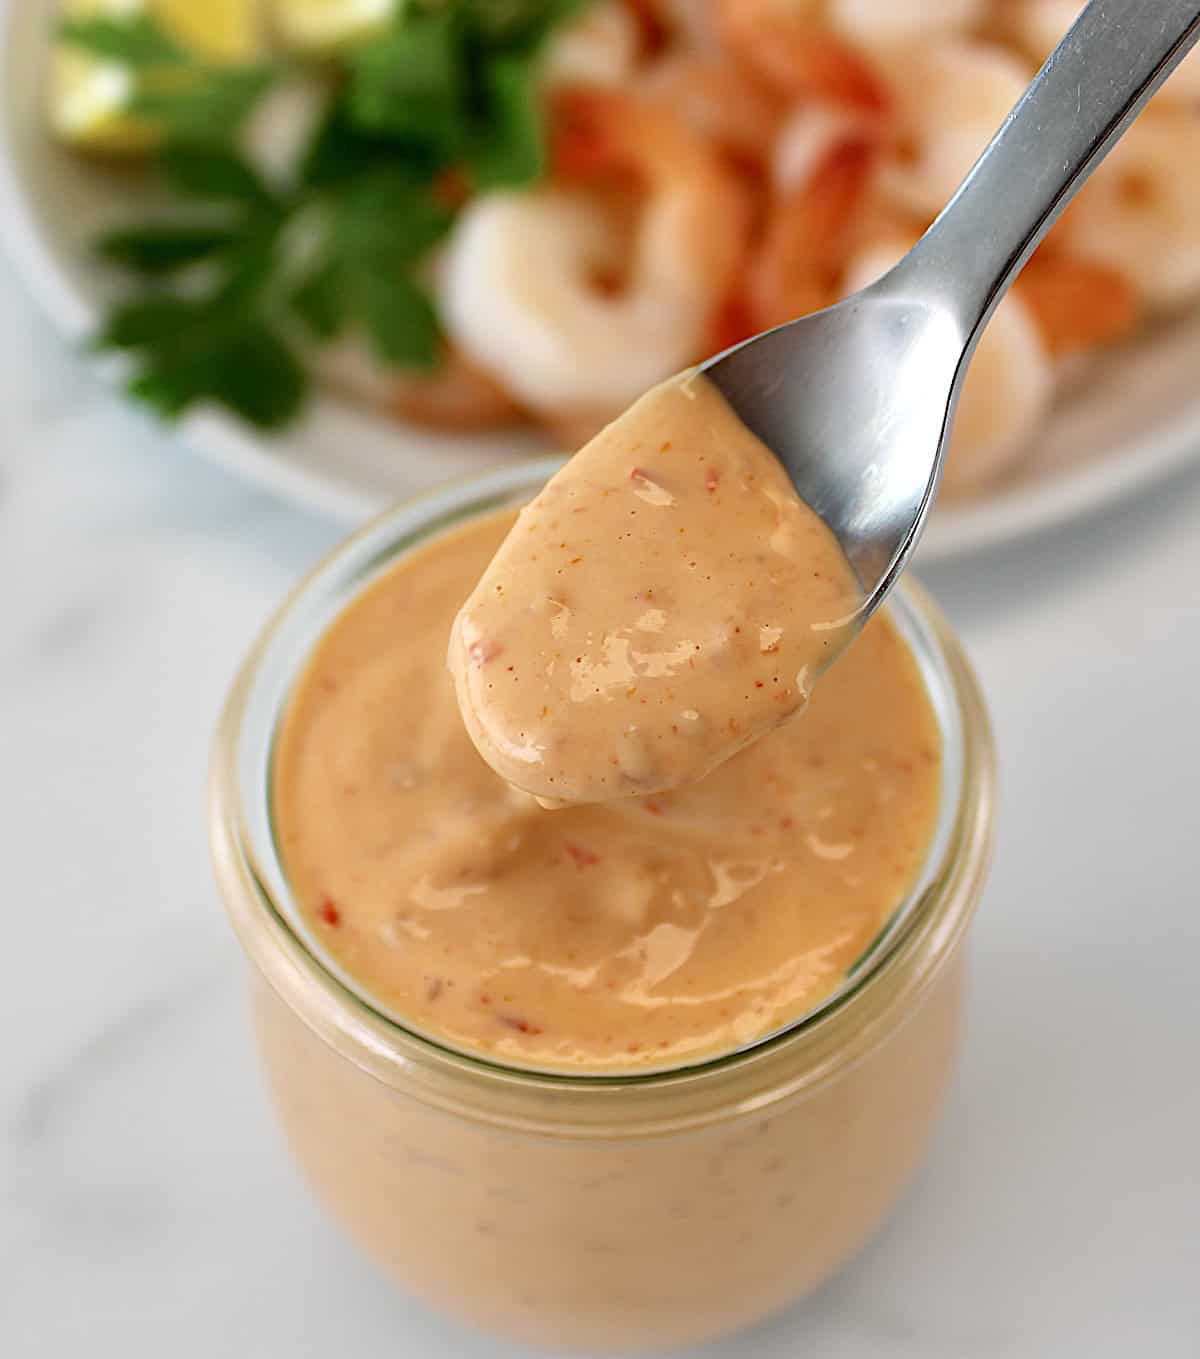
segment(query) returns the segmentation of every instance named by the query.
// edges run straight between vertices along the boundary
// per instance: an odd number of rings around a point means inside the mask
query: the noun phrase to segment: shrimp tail
[[[1059,358],[1115,343],[1133,334],[1142,318],[1142,303],[1130,282],[1114,269],[1098,263],[1073,258],[1057,252],[1047,255],[1044,246],[1033,256],[1017,283],[1017,291],[1034,319],[1049,353]]]
[[[611,135],[614,124],[613,111],[618,101],[607,91],[597,88],[569,87],[555,93],[550,102],[550,124],[551,132],[549,158],[552,178],[568,182],[585,182],[608,175],[625,166],[627,159],[619,139]]]
[[[807,98],[826,101],[878,115],[886,114],[892,105],[888,89],[867,58],[816,19],[797,12],[800,7],[785,0],[717,0],[717,23],[722,42],[735,60],[776,92],[791,99]]]
[[[772,213],[763,240],[751,264],[748,279],[748,302],[757,328],[766,329],[833,304],[838,295],[838,285],[849,247],[849,228],[869,182],[878,152],[878,141],[866,135],[851,135],[833,147],[819,164],[811,177],[786,195]]]

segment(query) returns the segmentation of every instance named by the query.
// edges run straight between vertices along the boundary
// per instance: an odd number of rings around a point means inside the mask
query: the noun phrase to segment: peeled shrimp
[[[721,45],[712,0],[630,0],[634,4],[650,12],[658,28],[667,34],[673,48],[683,47],[688,53],[713,57],[720,53]]]
[[[1026,266],[1016,284],[1018,295],[1032,314],[1048,350],[1055,359],[1081,354],[1124,340],[1135,331],[1141,318],[1141,303],[1134,288],[1122,274],[1102,264],[1077,258],[1051,246],[1040,249]]]
[[[1007,27],[1013,38],[1022,44],[1039,63],[1046,58],[1077,18],[1083,7],[1083,0],[1008,0]],[[1200,49],[1187,55],[1156,98],[1167,102],[1188,101],[1200,98]]]
[[[882,44],[926,39],[952,32],[963,32],[978,24],[987,11],[987,0],[886,0],[829,0],[829,22],[838,32],[867,48]]]
[[[1014,41],[1020,44],[1039,62],[1044,60],[1064,36],[1084,7],[1086,0],[1009,0],[1001,11],[1004,32]]]
[[[909,210],[931,217],[941,210],[1026,88],[1031,74],[1028,65],[1006,49],[980,42],[948,38],[888,50],[887,71],[896,100],[900,139],[900,150],[881,172],[885,191]]]
[[[765,235],[750,262],[746,293],[756,328],[767,328],[830,305],[835,299],[849,246],[849,229],[862,200],[875,161],[876,149],[871,139],[856,135],[833,138],[821,155],[814,157],[807,176],[788,190],[770,212]]]
[[[461,215],[444,251],[437,287],[440,313],[452,342],[528,407],[545,416],[559,418],[575,411],[617,413],[648,388],[698,358],[713,314],[726,292],[744,246],[745,216],[740,187],[711,148],[670,111],[609,91],[576,91],[557,111],[574,146],[563,158],[573,171],[632,176],[641,186],[640,205],[629,242],[585,188],[552,187],[529,193],[495,192],[472,200]],[[596,283],[607,276],[622,280],[615,293]]]
[[[997,308],[976,350],[963,385],[942,484],[949,494],[968,493],[999,478],[1020,460],[1045,417],[1054,389],[1054,365],[1031,311],[1016,293],[1009,293]],[[893,266],[914,243],[910,237],[882,239],[855,258],[846,272],[843,289],[847,294],[867,286]]]
[[[586,8],[581,14],[555,29],[541,57],[540,76],[546,88],[575,84],[596,85],[619,85],[627,82],[634,72],[639,57],[640,33],[636,18],[621,0],[602,0]]]
[[[1151,306],[1167,310],[1200,296],[1200,179],[1193,168],[1200,163],[1200,113],[1183,104],[1160,104],[1147,110],[1133,125],[1085,187],[1068,214],[1066,239],[1072,253],[1117,271],[1139,291]]]
[[[1055,386],[1054,366],[1032,315],[1017,293],[1009,293],[993,315],[973,357],[963,385],[943,480],[948,493],[969,492],[999,478],[1026,454],[1049,409]]]
[[[887,88],[868,60],[826,26],[819,0],[712,0],[721,38],[729,53],[755,77],[779,95],[792,99],[819,99],[877,112],[888,108]]]
[[[665,57],[647,72],[643,87],[648,97],[672,109],[700,135],[750,161],[760,161],[769,154],[781,117],[780,105],[730,62],[682,54]]]
[[[853,139],[860,139],[870,132],[870,124],[853,111],[822,104],[803,103],[796,106],[780,126],[771,149],[770,178],[776,192],[785,193],[810,183],[823,164],[839,145]]]

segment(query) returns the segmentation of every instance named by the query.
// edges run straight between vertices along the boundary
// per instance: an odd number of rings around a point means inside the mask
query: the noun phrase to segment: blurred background
[[[204,781],[210,735],[232,674],[268,613],[300,574],[373,509],[442,479],[550,446],[571,447],[653,382],[752,331],[830,302],[884,270],[932,218],[1079,7],[1071,0],[553,2],[390,4],[385,0],[150,0],[150,4],[0,0],[0,822],[8,956],[0,1012],[0,1354],[306,1353],[515,1355],[437,1319],[384,1284],[325,1221],[288,1162],[252,1068],[239,955],[216,902],[206,859]],[[918,568],[964,635],[994,710],[1003,795],[996,867],[975,933],[970,1035],[948,1115],[916,1186],[870,1250],[828,1288],[774,1324],[706,1354],[884,1356],[1194,1356],[1200,1349],[1200,1135],[1197,839],[1200,753],[1200,308],[1200,65],[1191,57],[1064,220],[996,317],[970,375],[947,485]]]

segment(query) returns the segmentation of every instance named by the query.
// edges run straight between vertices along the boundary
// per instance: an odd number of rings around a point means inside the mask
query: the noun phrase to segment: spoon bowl
[[[703,370],[746,424],[784,463],[801,498],[830,525],[868,598],[887,592],[890,571],[905,559],[932,504],[942,460],[934,455],[948,436],[968,339],[953,315],[942,307],[903,296],[890,275],[836,306],[768,332],[709,363]]]
[[[1092,171],[1200,37],[1200,0],[1091,0],[1029,87],[943,212],[905,258],[878,282],[831,308],[766,332],[708,361],[699,371],[716,386],[746,426],[783,462],[799,494],[832,530],[865,591],[864,618],[882,601],[914,549],[927,519],[942,472],[962,382],[980,336],[999,301],[1051,226]]]

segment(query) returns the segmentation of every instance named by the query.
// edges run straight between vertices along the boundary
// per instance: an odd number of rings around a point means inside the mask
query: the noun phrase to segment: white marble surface
[[[260,1091],[248,1043],[240,958],[214,899],[206,861],[203,786],[208,740],[225,686],[260,621],[291,580],[333,542],[336,531],[201,464],[117,401],[53,336],[0,262],[0,1034],[0,1356],[395,1356],[516,1356],[434,1317],[384,1284],[320,1215],[287,1161]],[[1004,802],[998,861],[975,937],[971,1037],[950,1109],[920,1180],[878,1241],[830,1288],[770,1326],[705,1354],[834,1359],[1060,1359],[1193,1358],[1200,1353],[1200,765],[1200,478],[1192,476],[1080,529],[937,574],[931,581],[965,633],[992,700],[1002,753]]]

